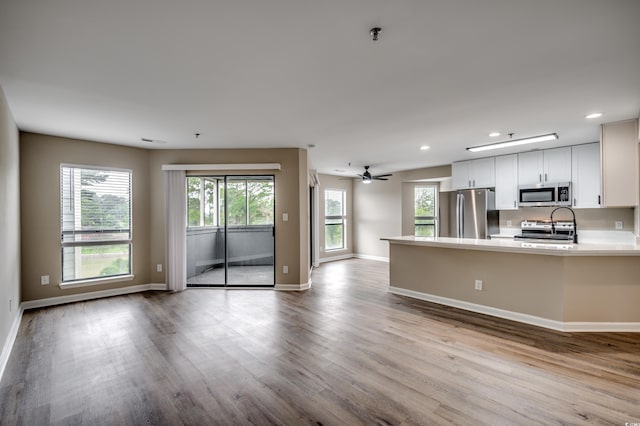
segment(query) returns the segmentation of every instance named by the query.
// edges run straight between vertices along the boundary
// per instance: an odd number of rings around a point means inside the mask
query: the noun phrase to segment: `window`
[[[437,219],[437,185],[419,185],[414,187],[414,235],[421,237],[433,237],[437,236],[437,231],[436,227]]]
[[[68,166],[64,165],[61,168],[61,213],[62,279],[63,283],[84,280],[125,275],[131,275],[131,250],[132,244],[131,221],[131,171]]]
[[[345,199],[346,195],[344,190],[328,189],[325,192],[325,250],[333,250],[344,249],[346,246],[345,232],[346,228],[346,204]]]
[[[219,211],[217,206],[219,205],[218,188],[220,184],[220,180],[215,178],[199,177],[187,177],[187,191],[188,227],[218,226]]]
[[[228,226],[274,225],[274,184],[273,177],[258,176],[260,177],[228,177],[226,187]],[[225,179],[221,177],[187,177],[188,214],[188,227],[196,227],[225,226]]]

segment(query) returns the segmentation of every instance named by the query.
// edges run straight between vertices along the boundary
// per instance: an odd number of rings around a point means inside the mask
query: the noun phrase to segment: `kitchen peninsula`
[[[640,331],[640,245],[630,244],[541,244],[500,239],[488,240],[403,236],[382,239],[389,242],[390,260],[390,291],[395,294],[407,296],[562,331]]]

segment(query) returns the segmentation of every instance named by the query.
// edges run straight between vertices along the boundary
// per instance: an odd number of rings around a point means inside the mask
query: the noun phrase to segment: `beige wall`
[[[308,231],[308,185],[307,154],[305,149],[224,149],[222,150],[149,150],[150,189],[149,187],[151,208],[150,223],[151,230],[150,241],[150,282],[165,283],[165,274],[155,272],[155,265],[159,263],[164,264],[166,248],[165,239],[165,208],[163,164],[281,163],[281,171],[216,171],[211,174],[275,174],[276,244],[276,284],[302,284],[308,282],[308,258],[309,254]],[[289,274],[283,274],[281,268],[285,265],[289,267]],[[282,213],[288,213],[288,222],[283,222]]]
[[[640,298],[640,264],[638,257],[555,256],[429,247],[397,244],[391,244],[390,281],[391,286],[423,293],[563,322],[640,322],[640,317],[637,302]],[[483,280],[483,291],[474,290],[475,279]]]
[[[397,172],[387,181],[375,181],[367,185],[354,180],[354,219],[355,223],[354,236],[355,241],[354,252],[358,254],[383,258],[389,258],[389,250],[388,243],[379,238],[413,233],[413,184],[417,181],[428,179],[436,179],[451,176],[451,169],[449,165]]]
[[[156,264],[165,264],[165,217],[163,164],[271,163],[280,163],[283,169],[275,172],[276,236],[276,284],[302,284],[308,282],[308,176],[306,151],[299,149],[214,150],[149,150],[28,133],[22,133],[21,138],[22,244],[23,300],[32,300],[149,283],[165,283],[165,273],[156,273]],[[59,167],[61,163],[132,169],[133,173],[133,272],[135,279],[130,281],[63,290],[58,287],[61,275],[60,236]],[[212,174],[265,174],[257,171],[217,171]],[[51,285],[40,286],[40,275],[50,275]],[[282,274],[283,265],[289,266],[289,274]],[[288,222],[282,220],[282,213],[288,213]]]
[[[21,133],[20,150],[21,185],[22,283],[23,300],[27,301],[107,289],[118,288],[149,283],[151,266],[149,259],[150,228],[149,223],[149,169],[148,150],[30,133]],[[135,276],[133,281],[104,284],[96,286],[68,289],[62,289],[57,285],[61,282],[60,209],[60,167],[62,163],[81,165],[132,169],[132,259],[132,272]],[[50,275],[50,284],[45,286],[40,285],[40,275]]]
[[[319,198],[318,202],[319,230],[319,256],[321,260],[329,258],[353,253],[354,237],[353,238],[355,225],[354,221],[353,202],[353,193],[354,179],[346,178],[323,174],[319,174]],[[341,250],[332,250],[328,252],[324,249],[325,243],[324,223],[325,221],[325,189],[340,189],[345,191],[346,197],[347,222],[346,229],[346,248]]]
[[[388,258],[389,254],[388,243],[379,238],[401,235],[402,229],[401,219],[402,215],[402,181],[398,173],[394,173],[394,176],[390,177],[388,181],[375,181],[370,184],[364,184],[358,180],[354,182],[353,200],[354,206],[354,252],[361,255],[383,258]]]
[[[5,98],[2,88],[0,87],[0,227],[0,353],[4,346],[13,323],[17,316],[18,306],[21,301],[20,288],[20,203],[19,138],[18,130]]]

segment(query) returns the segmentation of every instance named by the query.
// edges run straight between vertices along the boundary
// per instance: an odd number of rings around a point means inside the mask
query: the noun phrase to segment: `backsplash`
[[[574,209],[578,230],[615,230],[615,221],[622,221],[623,225],[623,231],[634,231],[634,208],[604,208],[600,209]],[[528,208],[521,208],[517,210],[500,210],[500,229],[514,228],[519,229],[520,225],[523,220],[548,220],[553,207],[532,207]],[[572,217],[570,212],[563,209],[558,211],[554,215],[554,220],[570,220]],[[512,221],[509,227],[507,221]]]

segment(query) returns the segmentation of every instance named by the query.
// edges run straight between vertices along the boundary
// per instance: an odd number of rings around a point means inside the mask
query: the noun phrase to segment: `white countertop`
[[[564,244],[552,243],[548,244],[517,241],[502,238],[487,240],[465,239],[442,237],[435,238],[408,236],[380,238],[391,243],[410,245],[462,249],[531,254],[563,256],[640,256],[640,244],[623,244],[613,243],[609,244],[597,243]]]

